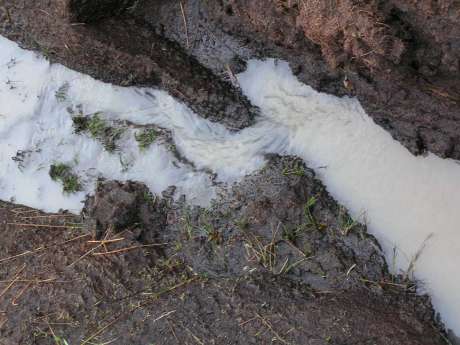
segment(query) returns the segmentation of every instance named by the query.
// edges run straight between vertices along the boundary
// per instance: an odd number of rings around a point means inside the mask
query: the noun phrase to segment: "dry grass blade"
[[[31,250],[12,256],[6,258],[0,259],[0,263],[1,263],[19,258],[25,256],[29,255],[52,248],[58,246],[66,245],[67,244],[78,240],[85,237],[90,236],[90,234],[86,234],[84,235],[78,236],[69,240],[55,244],[48,246],[44,246]]]
[[[172,310],[172,311],[167,312],[161,315],[152,321],[154,324],[157,320],[158,321],[176,312],[176,310]]]
[[[198,279],[198,277],[194,277],[157,293],[153,294],[155,298],[139,305],[126,312],[122,313],[117,316],[111,321],[104,326],[100,328],[94,333],[84,340],[80,345],[84,345],[88,344],[95,338],[99,336],[103,333],[109,328],[115,324],[119,321],[131,314],[135,311],[144,307],[154,302],[156,298],[164,294],[175,290],[181,287],[189,284],[194,281]]]
[[[138,245],[125,248],[104,252],[93,253],[92,255],[96,256],[103,255],[117,254],[127,252],[132,250],[144,248],[149,247],[162,246],[168,243],[160,243],[158,244],[154,244]]]
[[[26,266],[24,263],[23,266],[16,272],[14,277],[10,283],[6,286],[0,294],[0,298],[4,296],[9,290],[19,279],[21,274],[24,270]]]
[[[67,266],[68,267],[70,268],[71,267],[93,253],[95,251],[101,247],[103,247],[103,244],[99,244],[99,245],[91,249],[81,256],[76,260]]]
[[[58,284],[69,283],[73,283],[82,279],[66,280],[68,281],[61,280],[57,280],[57,278],[49,278],[47,279],[21,279],[17,280],[17,283],[26,283],[41,284],[54,283]],[[9,283],[13,280],[1,280],[0,283]]]
[[[6,223],[7,225],[23,227],[28,227],[43,228],[47,228],[66,229],[80,229],[84,227],[81,225],[59,225],[43,224],[39,224],[21,223]]]
[[[111,239],[97,240],[93,240],[87,241],[87,243],[96,244],[106,244],[113,243],[117,242],[122,241],[125,239],[123,238],[117,238],[115,239]]]
[[[426,247],[426,246],[429,241],[434,235],[433,233],[430,233],[425,239],[418,250],[412,258],[410,262],[407,270],[404,276],[405,280],[409,279],[409,277],[413,272],[415,268],[416,263],[420,257]]]
[[[28,282],[18,294],[12,299],[11,304],[15,306],[19,305],[18,304],[17,302],[22,295],[30,288],[33,283],[32,282]]]
[[[291,343],[290,343],[284,339],[275,331],[270,323],[264,318],[259,314],[256,314],[257,316],[261,321],[273,334],[276,338],[278,340],[284,344],[287,345],[291,345]]]
[[[187,50],[190,46],[190,42],[189,40],[188,27],[185,12],[182,1],[180,1],[180,7],[184,24],[184,28],[186,37]]]
[[[49,214],[51,215],[46,215],[28,216],[22,216],[19,218],[24,219],[37,219],[46,218],[44,219],[53,218],[75,218],[75,215],[69,214]]]

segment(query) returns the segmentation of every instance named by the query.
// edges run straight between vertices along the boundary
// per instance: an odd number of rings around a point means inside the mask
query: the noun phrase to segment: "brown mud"
[[[163,39],[144,25],[139,25],[132,19],[107,19],[91,26],[71,22],[68,17],[68,8],[64,1],[56,0],[23,1],[19,0],[0,0],[0,34],[18,42],[24,47],[39,51],[52,61],[61,63],[73,69],[95,77],[100,80],[120,85],[155,86],[166,90],[172,95],[188,104],[197,113],[213,121],[217,121],[232,129],[240,129],[253,123],[257,111],[241,93],[229,82],[217,77],[210,71],[184,52],[176,43]]]
[[[409,271],[397,277],[390,274],[377,242],[329,196],[312,172],[294,157],[272,157],[267,167],[240,182],[207,209],[188,206],[185,200],[172,201],[173,187],[161,196],[151,195],[145,186],[132,182],[101,181],[95,196],[88,199],[81,216],[64,213],[52,215],[9,203],[0,204],[0,344],[107,344],[294,344],[443,344],[447,343],[427,296],[418,296]],[[295,1],[229,0],[218,1],[44,0],[0,0],[0,34],[71,68],[115,84],[159,87],[187,104],[200,115],[236,130],[251,125],[259,113],[240,92],[235,76],[250,58],[277,57],[288,61],[300,80],[325,93],[357,96],[370,116],[416,155],[431,151],[443,157],[460,158],[459,51],[459,6],[457,2],[409,1]]]
[[[70,344],[102,344],[110,341],[114,344],[267,344],[273,342],[287,344],[421,344],[445,344],[444,339],[435,322],[429,298],[415,294],[415,285],[407,279],[390,275],[378,246],[363,225],[349,223],[347,213],[333,201],[311,172],[298,159],[273,157],[265,170],[248,177],[209,209],[191,208],[182,201],[173,202],[166,192],[162,197],[150,195],[143,184],[101,181],[95,196],[88,199],[82,217],[65,213],[47,214],[25,207],[4,203],[0,203],[0,283],[2,292],[0,298],[0,344]]]

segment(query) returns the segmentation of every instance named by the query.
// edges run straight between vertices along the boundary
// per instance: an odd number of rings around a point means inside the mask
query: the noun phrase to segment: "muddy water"
[[[433,155],[415,157],[369,118],[355,99],[341,98],[319,93],[297,81],[286,63],[270,60],[249,62],[247,71],[237,76],[242,89],[253,104],[260,107],[262,114],[255,125],[236,133],[201,118],[163,91],[142,88],[121,88],[102,83],[58,65],[50,66],[46,60],[30,52],[23,51],[10,41],[0,38],[0,115],[0,198],[51,211],[65,208],[79,212],[86,194],[92,194],[97,178],[143,181],[157,194],[171,185],[177,186],[177,196],[184,193],[191,203],[206,205],[217,195],[219,189],[264,166],[266,153],[297,154],[318,174],[334,197],[351,211],[355,218],[368,224],[369,230],[378,237],[394,270],[413,274],[422,282],[447,326],[460,334],[460,299],[456,298],[458,269],[456,265],[460,246],[456,241],[460,216],[456,209],[460,202],[460,167],[456,161],[441,159]],[[107,151],[102,144],[87,133],[75,134],[72,119],[75,114],[88,117],[97,112],[109,124],[125,119],[139,126],[155,124],[172,132],[176,150],[192,164],[187,164],[176,158],[166,146],[156,141],[146,150],[140,150],[135,139],[136,130],[128,128],[121,134],[114,152]],[[57,163],[66,163],[81,180],[83,190],[73,194],[63,193],[61,185],[50,178],[49,167]]]

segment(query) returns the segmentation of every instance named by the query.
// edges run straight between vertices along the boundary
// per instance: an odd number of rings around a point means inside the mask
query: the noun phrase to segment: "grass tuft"
[[[92,137],[95,138],[101,138],[104,134],[106,128],[108,127],[105,121],[100,116],[101,113],[95,113],[89,120],[87,124],[87,129]]]
[[[65,102],[67,98],[68,90],[69,92],[70,87],[69,83],[65,82],[55,93],[55,96],[58,101],[61,102]]]
[[[290,169],[291,168],[287,168],[287,167],[283,169],[283,174],[284,176],[288,176],[292,175],[302,177],[306,175],[306,173],[304,167],[300,164],[299,164],[294,167]]]
[[[88,124],[89,120],[88,117],[84,116],[75,116],[72,118],[73,124],[73,126],[76,134],[87,131],[88,129]]]
[[[77,175],[73,173],[71,168],[67,165],[62,163],[55,164],[51,165],[49,173],[50,176],[53,180],[61,183],[63,187],[63,191],[68,194],[75,193],[81,190],[82,188],[81,184]]]
[[[102,114],[101,112],[97,112],[90,116],[75,116],[72,118],[75,131],[75,133],[79,133],[86,132],[94,139],[100,141],[108,152],[114,152],[117,148],[117,142],[120,138],[124,131],[124,129],[110,126],[101,116]]]
[[[135,134],[135,138],[138,143],[139,149],[141,150],[145,150],[156,140],[158,136],[158,132],[155,129],[151,128],[147,128]]]

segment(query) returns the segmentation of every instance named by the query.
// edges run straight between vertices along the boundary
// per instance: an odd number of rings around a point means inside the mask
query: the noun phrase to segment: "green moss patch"
[[[135,138],[138,143],[139,149],[141,150],[145,150],[156,140],[158,136],[158,132],[155,129],[151,128],[147,128],[135,134]]]
[[[59,163],[51,165],[49,173],[50,176],[53,180],[61,183],[63,187],[63,192],[70,194],[75,193],[82,190],[82,186],[77,175],[73,173],[71,168],[67,165],[62,163]]]

